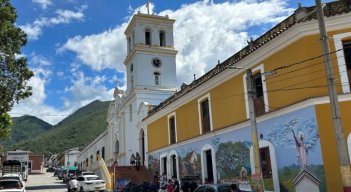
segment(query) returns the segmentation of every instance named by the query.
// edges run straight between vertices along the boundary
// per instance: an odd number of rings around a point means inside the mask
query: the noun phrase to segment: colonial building
[[[103,147],[109,151],[106,161],[118,161],[119,165],[128,166],[131,154],[140,153],[143,161],[150,171],[164,173],[169,177],[174,175],[180,178],[186,175],[196,175],[213,183],[241,180],[247,172],[248,179],[254,171],[252,143],[249,118],[246,69],[253,70],[254,93],[259,139],[259,150],[265,189],[272,191],[299,191],[307,188],[316,191],[341,191],[342,187],[335,135],[332,122],[319,30],[314,7],[301,7],[296,12],[255,40],[249,41],[247,46],[188,85],[184,85],[176,93],[176,53],[173,40],[173,20],[167,17],[138,13],[133,16],[125,32],[127,44],[127,55],[124,61],[126,68],[127,90],[123,91],[116,88],[114,95],[115,101],[110,107],[107,120],[109,124],[108,131],[103,133],[80,154],[79,163],[86,166],[98,156]],[[351,151],[351,110],[350,82],[351,78],[351,7],[349,1],[334,1],[326,4],[324,11],[329,40],[330,54],[338,91],[345,133]]]
[[[318,23],[314,11],[315,7],[301,7],[293,14],[254,41],[249,41],[247,46],[211,70],[152,109],[140,125],[147,134],[147,158],[149,170],[165,173],[169,177],[175,175],[179,178],[186,175],[198,175],[204,180],[216,183],[244,179],[245,169],[249,178],[254,172],[252,142],[249,118],[246,69],[253,70],[254,92],[259,139],[259,150],[265,189],[269,191],[300,191],[306,189],[325,191],[342,191],[342,183],[337,152],[337,147],[331,114]],[[351,9],[349,1],[334,1],[326,4],[324,10],[331,60],[335,76],[344,129],[350,151],[351,147],[351,97],[350,92],[351,70]]]

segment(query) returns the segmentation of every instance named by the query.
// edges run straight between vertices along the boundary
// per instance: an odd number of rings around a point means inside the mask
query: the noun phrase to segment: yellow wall
[[[148,125],[147,130],[148,130],[147,134],[148,140],[148,150],[151,151],[157,149],[161,147],[167,146],[169,142],[168,137],[168,131],[167,116],[165,116]]]
[[[336,139],[335,138],[335,134],[333,126],[330,107],[329,103],[315,106],[317,120],[319,131],[322,150],[322,155],[324,163],[325,172],[328,190],[329,191],[342,191],[342,186],[340,173],[339,168]],[[344,130],[345,142],[346,142],[347,137],[350,133],[351,129],[351,100],[346,102],[341,102],[340,107],[342,115],[343,126],[345,131]]]
[[[233,78],[227,81],[216,87],[210,91],[213,125],[214,130],[226,127],[232,125],[233,123],[237,123],[246,120],[245,100],[244,95],[243,80],[243,76],[241,75]]]
[[[278,70],[276,75],[272,76],[266,76],[266,80],[268,93],[268,97],[270,112],[284,107],[307,99],[313,97],[326,96],[327,92],[326,80],[324,70],[323,57],[313,60],[304,62],[282,70]],[[243,77],[244,73],[242,73],[225,82],[224,82],[208,91],[211,98],[212,118],[213,129],[218,130],[247,120],[246,115],[243,81]],[[263,64],[265,72],[273,70],[284,65],[288,65],[314,57],[322,55],[322,51],[319,39],[319,35],[310,35],[302,38],[298,40],[267,58],[263,60],[257,60],[256,66]],[[176,114],[176,125],[178,142],[193,138],[200,134],[199,127],[198,107],[197,100],[204,95],[199,95],[187,103],[173,110]],[[149,151],[167,146],[168,142],[168,136],[167,113],[162,118],[148,125],[149,147]],[[331,55],[335,73],[338,74],[336,54]],[[351,31],[351,29],[328,33],[330,37],[337,33],[342,33]],[[152,133],[157,134],[157,138],[167,138],[167,142],[157,139]],[[335,50],[333,42],[330,42],[331,47],[331,51]],[[336,76],[337,83],[340,83],[340,78]],[[338,85],[338,92],[341,93],[341,87]],[[262,49],[266,48],[263,45]]]
[[[199,126],[199,121],[197,104],[197,100],[194,100],[189,103],[183,106],[182,106],[176,110],[176,118],[177,138],[178,142],[186,140],[194,137],[198,135],[199,135],[200,131]]]

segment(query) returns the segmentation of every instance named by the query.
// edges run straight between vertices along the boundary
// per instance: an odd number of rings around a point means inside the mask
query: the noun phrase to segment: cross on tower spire
[[[147,0],[146,6],[147,8],[147,14],[150,14],[150,4],[151,0]]]

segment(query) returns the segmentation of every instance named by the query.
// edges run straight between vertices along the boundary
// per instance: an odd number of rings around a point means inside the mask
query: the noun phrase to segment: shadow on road
[[[26,186],[26,190],[40,190],[47,191],[51,189],[67,189],[66,185],[62,184],[54,184],[52,185],[48,185],[32,186]]]

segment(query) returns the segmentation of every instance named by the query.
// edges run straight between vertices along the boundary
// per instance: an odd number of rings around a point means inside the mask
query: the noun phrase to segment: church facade
[[[248,92],[245,69],[251,68],[253,75],[259,144],[259,148],[265,190],[270,191],[294,191],[305,188],[307,182],[310,188],[322,191],[342,191],[342,186],[338,160],[336,139],[333,127],[323,62],[323,55],[316,16],[312,13],[315,7],[303,7],[255,40],[249,41],[247,46],[218,65],[201,77],[177,91],[176,68],[176,59],[177,51],[174,47],[173,32],[173,20],[165,16],[158,16],[139,13],[134,15],[125,32],[127,44],[127,55],[124,61],[127,77],[127,89],[123,91],[116,88],[114,95],[115,100],[111,103],[107,119],[109,126],[107,130],[81,153],[80,164],[89,169],[90,160],[101,154],[102,146],[109,151],[104,153],[105,160],[109,166],[116,160],[120,166],[130,166],[129,157],[137,152],[142,156],[142,162],[150,171],[164,173],[169,178],[173,176],[180,178],[187,175],[198,175],[203,181],[216,182],[236,182],[242,179],[242,173],[246,171],[249,179],[254,170],[252,143],[249,117]],[[351,97],[350,93],[351,71],[351,8],[349,2],[337,1],[326,4],[325,15],[333,66],[343,121],[344,133],[348,144],[348,148],[351,152]]]

